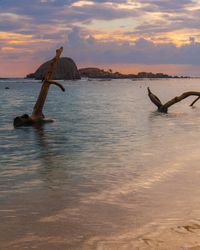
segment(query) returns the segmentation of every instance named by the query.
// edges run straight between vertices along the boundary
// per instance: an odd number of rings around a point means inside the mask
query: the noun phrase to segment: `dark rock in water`
[[[13,122],[14,127],[27,126],[29,126],[33,124],[33,122],[31,118],[30,118],[28,114],[24,114],[24,115],[16,117]]]
[[[57,80],[73,80],[80,79],[80,75],[76,65],[72,59],[70,58],[64,57],[59,59],[55,68],[55,71],[53,75],[52,79]],[[43,79],[49,67],[49,65],[51,61],[47,61],[38,68],[34,73],[29,74],[25,77],[30,78],[39,79],[39,80]]]
[[[5,87],[5,89],[11,89],[9,87]]]

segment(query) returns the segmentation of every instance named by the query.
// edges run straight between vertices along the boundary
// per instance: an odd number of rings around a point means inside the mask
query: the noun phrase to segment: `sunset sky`
[[[99,0],[92,1],[61,0],[0,0],[0,77],[4,77],[25,76],[29,73],[34,72],[39,65],[53,56],[57,47],[64,46],[63,56],[71,57],[79,67],[95,66],[106,69],[111,69],[126,73],[135,73],[141,71],[161,72],[176,75],[181,75],[200,76],[200,0],[117,0],[113,1]]]

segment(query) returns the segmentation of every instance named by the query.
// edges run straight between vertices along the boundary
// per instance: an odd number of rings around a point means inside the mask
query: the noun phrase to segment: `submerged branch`
[[[42,82],[42,86],[38,97],[34,107],[33,110],[32,115],[30,116],[26,114],[19,116],[15,118],[13,123],[15,127],[26,126],[45,123],[48,122],[52,122],[52,120],[45,119],[45,118],[42,111],[44,106],[45,101],[48,94],[48,91],[51,84],[53,84],[57,86],[63,91],[66,89],[62,86],[63,85],[52,80],[53,75],[56,64],[63,50],[63,47],[60,47],[60,48],[56,50],[56,54],[51,61],[47,72]]]
[[[196,98],[190,105],[192,107],[200,98],[200,96]]]
[[[40,93],[37,100],[32,113],[32,119],[36,119],[44,117],[42,112],[44,105],[48,92],[50,84],[52,83],[51,80],[52,77],[54,72],[55,66],[63,50],[63,47],[60,47],[60,49],[58,49],[57,48],[55,57],[51,60],[49,68],[46,75],[45,75],[41,89]],[[59,85],[61,84],[55,84],[58,86],[63,90],[64,88]]]
[[[150,99],[157,107],[159,112],[167,113],[168,112],[168,108],[177,103],[190,96],[198,96],[198,99],[197,97],[190,106],[193,106],[195,102],[199,100],[200,98],[200,92],[195,91],[191,91],[185,92],[179,96],[177,96],[170,100],[164,104],[162,104],[158,97],[153,94],[148,87],[148,95]]]

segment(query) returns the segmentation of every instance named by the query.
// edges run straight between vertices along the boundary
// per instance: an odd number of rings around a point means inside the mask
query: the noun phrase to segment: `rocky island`
[[[55,70],[53,74],[52,79],[57,80],[75,80],[80,79],[80,75],[76,65],[74,61],[70,58],[66,57],[62,57],[61,59],[60,57],[55,67]],[[43,79],[49,67],[50,63],[50,61],[48,61],[44,63],[34,72],[36,73],[27,74],[26,78],[33,78],[39,80]]]

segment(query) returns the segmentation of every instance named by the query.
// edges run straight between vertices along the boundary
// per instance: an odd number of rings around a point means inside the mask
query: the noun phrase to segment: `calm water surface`
[[[101,81],[63,81],[66,90],[65,94],[53,85],[50,89],[44,111],[46,116],[55,119],[54,123],[39,127],[27,127],[14,129],[12,123],[14,117],[26,113],[31,113],[41,85],[36,81],[20,79],[0,80],[0,221],[0,249],[75,249],[79,250],[108,249],[197,249],[200,244],[200,157],[199,153],[200,143],[200,105],[197,101],[195,109],[188,106],[195,98],[189,98],[171,107],[168,114],[158,114],[148,98],[146,87],[150,86],[163,102],[185,91],[193,90],[200,91],[200,79],[140,81],[123,80]]]

